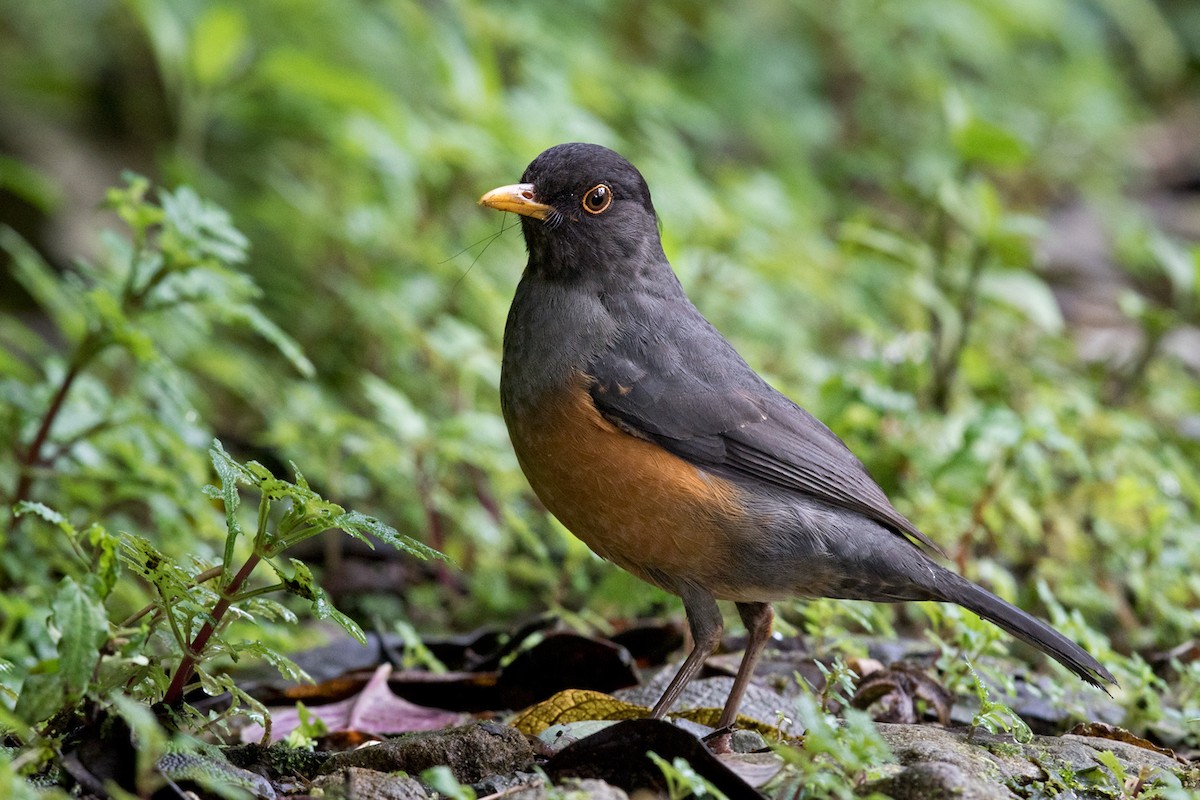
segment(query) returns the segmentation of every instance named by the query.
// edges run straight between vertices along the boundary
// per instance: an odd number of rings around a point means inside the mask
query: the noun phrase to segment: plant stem
[[[949,343],[942,341],[938,342],[939,351],[935,353],[933,379],[931,389],[931,404],[936,410],[944,412],[948,409],[950,396],[956,380],[961,361],[978,308],[979,285],[988,256],[988,249],[976,242],[969,259],[967,277],[958,299],[959,326],[956,334]]]
[[[159,606],[155,603],[150,603],[145,606],[120,623],[118,628],[123,629],[131,626],[143,617],[153,611]],[[199,585],[219,576],[222,570],[222,566],[216,566],[197,574],[193,580],[193,586]]]
[[[62,409],[68,394],[75,381],[94,356],[102,349],[99,335],[93,332],[88,334],[80,344],[64,376],[50,403],[28,448],[18,459],[17,470],[19,476],[13,494],[8,503],[10,507],[28,499],[33,480],[33,469],[41,460],[41,454],[53,425]],[[10,533],[16,530],[20,518],[14,515],[10,518],[9,529]]]
[[[191,678],[209,640],[220,624],[224,615],[239,591],[261,559],[259,553],[254,553],[247,560],[240,570],[222,590],[219,599],[210,616],[187,649],[162,700],[166,705],[175,706],[182,702],[185,687]]]

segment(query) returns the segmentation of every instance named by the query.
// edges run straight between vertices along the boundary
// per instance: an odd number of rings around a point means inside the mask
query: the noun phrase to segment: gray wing
[[[824,424],[771,387],[750,368],[723,337],[688,302],[686,312],[635,314],[615,344],[588,364],[591,397],[602,414],[628,433],[652,441],[675,455],[737,483],[763,482],[860,513],[941,553],[941,548],[896,510],[856,456]]]

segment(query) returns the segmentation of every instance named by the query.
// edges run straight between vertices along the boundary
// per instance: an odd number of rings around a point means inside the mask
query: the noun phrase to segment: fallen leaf
[[[1079,723],[1067,733],[1071,735],[1085,736],[1122,742],[1158,753],[1186,765],[1190,765],[1189,761],[1179,756],[1171,749],[1159,746],[1121,727],[1099,722]]]
[[[376,669],[371,678],[358,694],[338,702],[308,707],[308,712],[323,721],[330,732],[351,732],[379,736],[413,731],[437,729],[464,722],[464,714],[416,705],[393,694],[387,684],[392,667],[386,664]],[[270,708],[272,723],[272,740],[276,741],[285,737],[299,725],[299,714],[294,706]],[[241,730],[242,742],[253,742],[261,739],[264,730],[256,724]]]
[[[535,737],[550,726],[593,720],[623,720],[641,718],[648,715],[648,710],[644,707],[622,701],[601,692],[581,689],[569,689],[559,692],[548,699],[527,708],[516,716],[510,724],[518,730]]]

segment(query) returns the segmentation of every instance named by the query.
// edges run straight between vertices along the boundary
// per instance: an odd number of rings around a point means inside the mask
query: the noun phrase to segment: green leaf
[[[289,574],[282,566],[268,560],[268,563],[285,585],[286,591],[309,601],[314,601],[320,588],[307,564],[295,558],[288,559],[293,571]]]
[[[313,602],[312,610],[316,619],[330,619],[363,646],[367,644],[367,638],[361,627],[352,619],[334,607],[327,593],[321,590],[320,594]]]
[[[1116,785],[1121,786],[1125,785],[1127,777],[1127,770],[1112,751],[1101,751],[1095,755],[1096,760],[1105,767],[1110,770],[1115,780]]]
[[[1191,295],[1196,286],[1197,275],[1200,270],[1200,249],[1187,247],[1182,243],[1156,231],[1150,238],[1149,246],[1152,254],[1170,282],[1173,292],[1182,299]]]
[[[11,275],[37,302],[69,340],[76,341],[84,336],[87,324],[80,293],[61,279],[34,248],[14,230],[6,225],[0,225],[0,249],[10,256],[8,267]]]
[[[114,710],[128,724],[133,740],[136,745],[136,783],[141,790],[140,795],[146,797],[150,787],[156,783],[156,763],[167,751],[170,739],[169,735],[147,705],[136,701],[120,692],[114,692],[109,698]]]
[[[332,527],[337,527],[367,543],[372,544],[368,536],[372,536],[396,549],[426,560],[433,558],[449,562],[449,558],[438,551],[412,538],[401,533],[394,528],[379,520],[356,511],[352,511],[344,514],[333,521]]]
[[[107,615],[103,605],[90,589],[78,583],[72,578],[65,578],[61,583],[51,603],[52,621],[61,638],[58,644],[59,670],[65,692],[71,698],[81,697],[88,686],[99,656],[99,650],[108,638],[109,631]]]
[[[913,241],[897,233],[861,222],[848,222],[840,227],[839,237],[843,243],[861,248],[904,265],[924,270],[932,266],[933,256],[926,244]]]
[[[35,166],[7,156],[0,156],[0,189],[4,189],[18,197],[48,216],[55,212],[63,202],[63,193],[53,178]]]
[[[316,582],[309,567],[298,559],[288,559],[294,571],[289,577],[279,565],[268,561],[284,583],[288,591],[310,601],[313,614],[317,619],[330,619],[362,644],[366,644],[366,637],[360,626],[350,618],[335,608],[326,591]]]
[[[235,265],[245,262],[249,243],[246,237],[233,226],[230,216],[224,209],[199,197],[190,187],[183,186],[172,192],[164,192],[160,194],[164,228],[159,244],[168,265],[176,270],[202,265],[209,266],[213,264]]]
[[[371,79],[297,48],[281,47],[274,50],[264,59],[259,74],[272,86],[281,91],[291,93],[310,102],[314,100],[337,108],[352,109],[384,119],[391,117],[396,107],[394,98],[380,85]]]
[[[192,577],[143,537],[125,533],[120,536],[120,560],[132,571],[153,585],[164,599],[171,601],[187,596],[189,592],[196,593],[209,591],[201,587],[193,587]]]
[[[27,676],[23,684],[13,712],[19,718],[32,725],[42,722],[57,712],[64,704],[64,690],[61,672],[51,672],[49,673],[34,673]]]
[[[257,656],[265,661],[275,669],[285,681],[290,683],[313,682],[309,674],[292,660],[260,641],[245,641],[237,644],[236,648],[240,654]]]
[[[209,451],[211,461],[220,481],[221,497],[225,508],[227,533],[224,551],[225,571],[228,575],[237,539],[242,536],[243,530],[237,517],[237,511],[240,504],[240,496],[237,485],[240,481],[251,484],[256,483],[248,471],[228,454],[219,440],[214,439]]]
[[[14,515],[19,516],[33,514],[56,526],[73,537],[77,534],[74,528],[61,513],[39,502],[21,501],[14,506]]]
[[[256,306],[245,304],[229,311],[232,320],[241,322],[264,338],[280,352],[304,378],[310,379],[316,376],[316,369],[296,341],[271,320]]]
[[[83,532],[89,544],[96,551],[96,560],[94,573],[91,577],[96,583],[100,597],[106,598],[116,586],[120,571],[118,552],[119,548],[119,538],[110,533],[102,526],[94,523]]]
[[[192,70],[201,85],[212,85],[225,78],[247,50],[246,20],[238,9],[223,4],[207,8],[197,22],[192,38]]]
[[[1022,313],[1031,321],[1047,332],[1058,333],[1065,327],[1060,307],[1049,286],[1038,275],[1022,270],[989,270],[980,277],[980,294],[1008,305]]]
[[[163,215],[161,209],[152,203],[147,202],[145,198],[150,186],[149,179],[130,171],[121,174],[126,186],[110,188],[106,195],[105,206],[115,211],[120,218],[131,228],[140,239],[149,228],[160,223]]]
[[[1021,139],[1001,126],[976,118],[972,118],[963,125],[952,132],[952,141],[960,157],[967,162],[973,162],[998,167],[1014,167],[1024,165],[1029,159],[1029,148]]]
[[[451,800],[476,800],[476,792],[469,786],[465,786],[458,781],[449,767],[444,765],[440,765],[424,770],[420,775],[421,780],[439,794]]]

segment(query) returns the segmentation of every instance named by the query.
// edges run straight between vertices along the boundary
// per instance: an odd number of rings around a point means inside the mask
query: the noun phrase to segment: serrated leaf
[[[333,520],[333,527],[337,527],[365,541],[367,535],[372,536],[400,551],[405,552],[423,559],[438,559],[449,562],[449,558],[438,551],[412,538],[401,533],[394,528],[379,520],[356,511],[350,511]]]
[[[188,595],[189,588],[196,596],[203,596],[211,591],[202,586],[192,587],[192,577],[143,537],[125,533],[120,536],[119,556],[122,562],[134,572],[155,586],[163,597],[173,600]]]
[[[88,685],[99,655],[99,650],[108,638],[109,631],[107,615],[103,605],[90,589],[78,583],[72,578],[65,578],[60,584],[51,602],[51,619],[61,637],[58,643],[59,671],[62,678],[63,686],[68,696],[74,698],[82,696]]]
[[[294,479],[297,486],[306,491],[312,491],[306,479],[299,469],[295,462],[289,461],[289,465],[295,477]]]
[[[289,562],[293,570],[290,575],[272,561],[268,562],[285,585],[287,591],[307,600],[314,601],[321,590],[307,564],[295,558],[290,558]]]
[[[331,620],[345,631],[362,645],[367,645],[367,638],[361,627],[352,619],[334,607],[333,603],[326,592],[321,587],[317,587],[317,593],[312,602],[312,609],[314,616],[318,619],[327,619]]]
[[[39,502],[21,501],[14,506],[14,512],[16,516],[22,516],[28,514],[33,514],[58,527],[73,538],[77,535],[74,528],[61,513]]]
[[[120,541],[118,537],[111,534],[105,528],[98,524],[92,524],[84,532],[89,544],[96,551],[96,562],[93,576],[98,583],[99,593],[102,598],[107,597],[112,591],[116,584],[120,571],[118,552]]]
[[[219,440],[214,439],[209,451],[211,461],[221,483],[220,492],[226,514],[227,535],[223,553],[223,562],[225,566],[225,574],[227,579],[237,540],[243,535],[243,530],[237,516],[237,511],[240,504],[240,496],[237,486],[239,481],[253,484],[255,482],[245,469],[228,454]]]
[[[245,236],[233,226],[230,216],[224,209],[199,197],[191,187],[183,186],[172,192],[162,192],[159,197],[163,213],[164,231],[159,243],[172,268],[178,269],[211,264],[242,264],[246,259],[249,243]]]
[[[292,624],[297,623],[298,619],[295,613],[286,606],[279,602],[262,596],[251,598],[240,604],[252,618],[271,620]]]
[[[1126,769],[1113,752],[1109,750],[1097,752],[1095,757],[1098,762],[1112,772],[1113,776],[1119,784],[1123,785],[1127,777],[1127,773]]]
[[[260,657],[276,670],[284,680],[294,683],[305,682],[312,682],[312,678],[294,661],[259,641],[247,641],[239,644],[237,648],[244,653]]]

